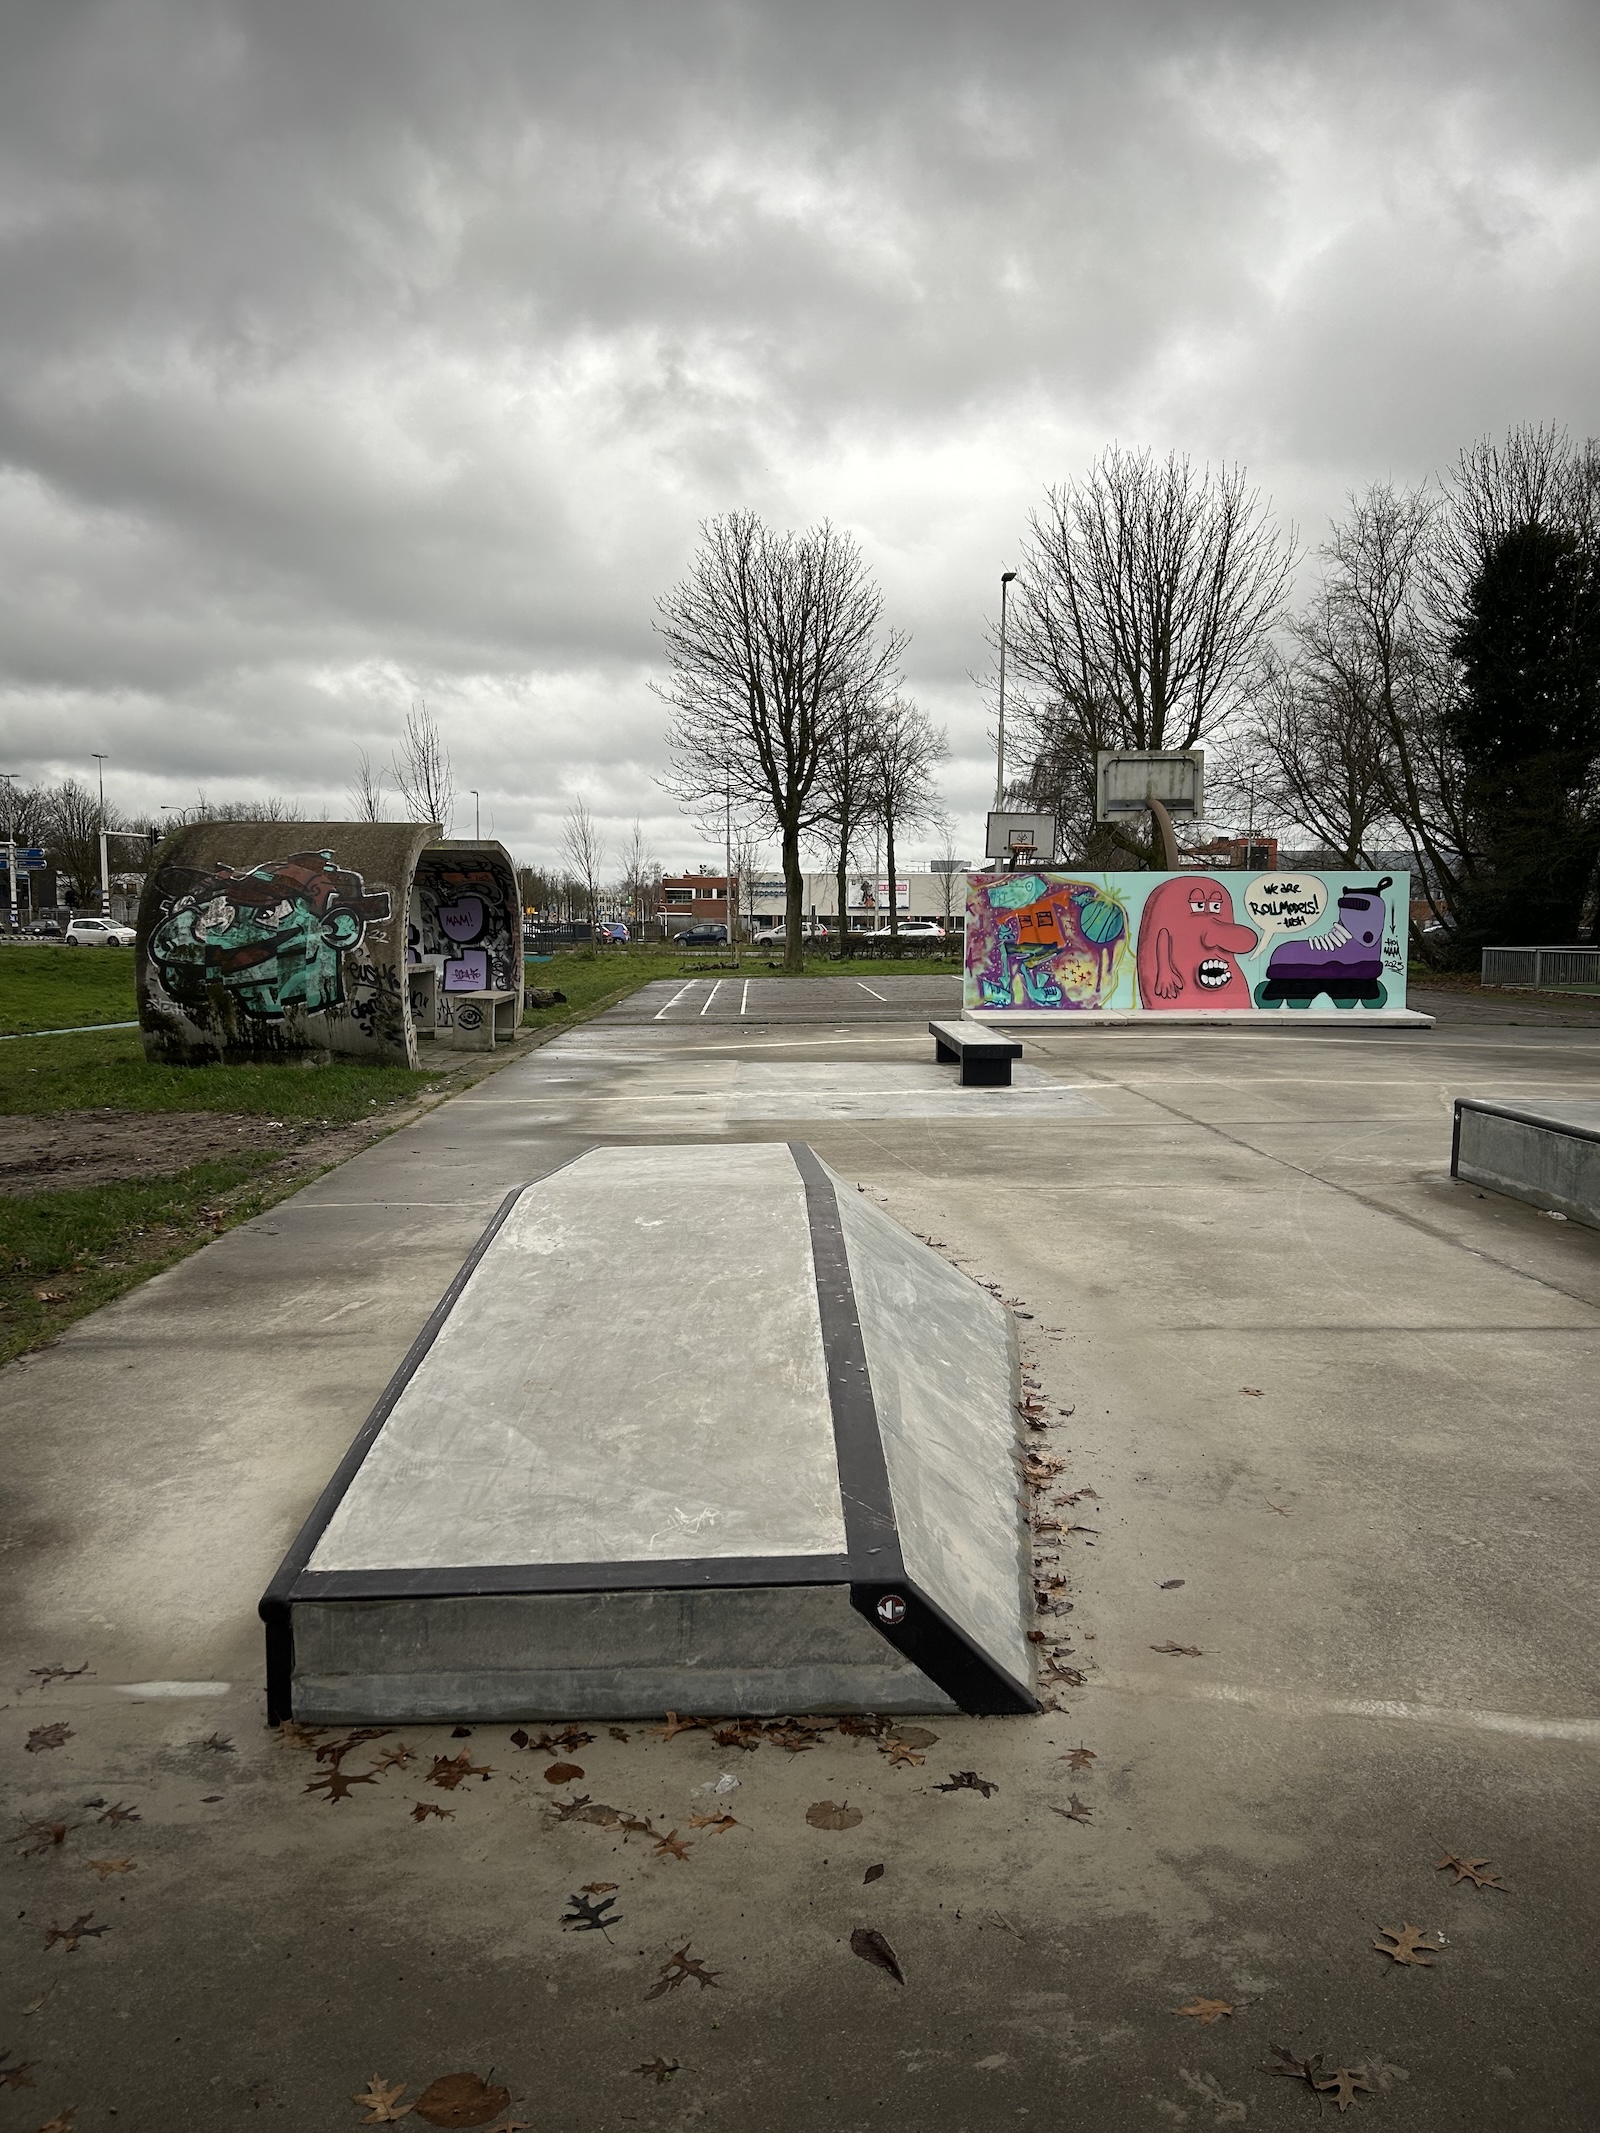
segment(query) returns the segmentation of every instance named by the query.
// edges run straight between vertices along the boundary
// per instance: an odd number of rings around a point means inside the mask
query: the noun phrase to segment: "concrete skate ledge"
[[[1305,1010],[1286,1007],[1232,1011],[1180,1011],[1024,1009],[968,1007],[965,1018],[999,1030],[1064,1031],[1080,1026],[1138,1027],[1156,1033],[1173,1026],[1190,1027],[1224,1025],[1268,1029],[1283,1026],[1300,1033],[1309,1029],[1346,1032],[1353,1028],[1432,1029],[1435,1018],[1419,1011],[1396,1009]]]
[[[1455,1100],[1450,1175],[1600,1230],[1600,1103],[1569,1098],[1547,1105],[1517,1107],[1479,1099]]]

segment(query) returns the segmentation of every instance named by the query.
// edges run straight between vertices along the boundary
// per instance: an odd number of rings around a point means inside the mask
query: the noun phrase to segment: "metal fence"
[[[1545,990],[1600,987],[1600,948],[1576,946],[1534,946],[1486,948],[1482,951],[1481,984],[1491,986]]]

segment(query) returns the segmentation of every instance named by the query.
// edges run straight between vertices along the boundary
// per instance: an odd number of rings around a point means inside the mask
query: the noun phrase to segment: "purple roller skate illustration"
[[[1348,888],[1339,896],[1337,924],[1325,932],[1282,942],[1271,954],[1265,979],[1255,987],[1256,1006],[1268,1009],[1286,1003],[1292,1008],[1307,1009],[1318,995],[1326,994],[1336,1008],[1383,1008],[1387,995],[1382,979],[1384,934],[1387,916],[1383,892],[1391,886],[1393,877],[1385,876],[1373,886]]]

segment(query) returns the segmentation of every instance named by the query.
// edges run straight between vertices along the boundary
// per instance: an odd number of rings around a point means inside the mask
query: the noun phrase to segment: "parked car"
[[[60,941],[63,937],[62,928],[56,920],[46,919],[33,922],[22,929],[25,937],[38,939]]]
[[[615,944],[628,944],[630,937],[629,930],[626,924],[619,922],[607,922],[600,925],[596,936],[601,942]]]
[[[944,930],[937,922],[905,919],[900,921],[894,935],[887,923],[880,923],[868,928],[855,929],[873,939],[944,938]]]
[[[828,929],[823,923],[804,923],[801,930],[803,940],[826,940],[829,936]],[[781,945],[786,943],[787,934],[785,924],[780,924],[770,932],[759,937],[763,941],[776,943]]]
[[[112,945],[130,947],[134,944],[136,937],[134,929],[103,918],[91,917],[74,917],[68,924],[65,938],[67,946]]]
[[[719,923],[706,923],[689,927],[674,936],[674,944],[680,946],[708,946],[725,944],[728,939],[727,926]]]

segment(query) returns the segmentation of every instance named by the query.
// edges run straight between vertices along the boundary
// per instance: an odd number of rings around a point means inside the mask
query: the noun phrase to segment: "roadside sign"
[[[46,865],[45,855],[40,847],[18,847],[16,851],[18,872],[43,871]],[[8,870],[9,853],[7,847],[0,845],[0,872]]]

